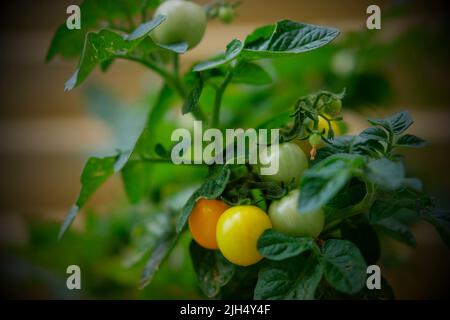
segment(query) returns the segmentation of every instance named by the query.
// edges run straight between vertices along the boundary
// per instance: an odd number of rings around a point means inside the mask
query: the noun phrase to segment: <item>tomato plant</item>
[[[130,202],[151,201],[153,208],[149,215],[166,210],[165,218],[158,220],[158,235],[148,250],[150,254],[142,275],[142,287],[148,284],[189,225],[193,238],[190,247],[190,254],[200,287],[207,297],[251,297],[262,299],[391,298],[392,291],[384,278],[382,290],[369,294],[365,287],[367,265],[378,262],[380,254],[379,235],[386,235],[413,247],[417,242],[408,225],[398,215],[407,209],[415,218],[431,222],[448,246],[450,240],[447,213],[436,208],[431,197],[424,193],[419,179],[406,176],[401,149],[423,147],[425,143],[421,138],[406,132],[413,123],[410,113],[403,111],[386,118],[369,119],[367,129],[356,135],[339,135],[337,123],[343,120],[341,109],[345,102],[345,91],[336,93],[325,90],[301,96],[291,102],[289,111],[256,124],[260,128],[280,128],[279,152],[267,156],[265,164],[278,157],[280,170],[272,176],[262,176],[259,167],[249,163],[237,164],[232,163],[198,164],[200,175],[193,174],[194,166],[174,165],[171,160],[170,128],[178,127],[182,121],[166,123],[178,109],[171,110],[181,103],[181,114],[189,114],[211,128],[224,129],[225,125],[234,126],[236,118],[225,119],[220,115],[228,87],[237,84],[260,86],[271,95],[270,86],[275,80],[259,60],[270,60],[298,56],[329,44],[341,33],[335,28],[285,20],[258,28],[242,40],[235,39],[226,45],[223,53],[193,65],[181,74],[178,57],[201,40],[207,20],[218,17],[225,21],[230,20],[230,13],[220,10],[230,4],[235,11],[236,6],[223,1],[214,1],[203,8],[196,4],[179,0],[169,2],[129,0],[129,11],[113,10],[102,1],[91,0],[82,3],[82,12],[93,10],[88,4],[92,1],[97,4],[90,20],[77,35],[69,35],[62,25],[54,37],[48,55],[49,60],[56,55],[79,57],[77,69],[64,86],[69,91],[82,84],[98,65],[105,72],[118,60],[127,60],[139,64],[160,76],[164,82],[150,108],[142,131],[131,144],[112,155],[88,158],[81,175],[81,191],[60,229],[60,238],[96,190],[112,175],[120,173]],[[250,123],[257,109],[240,107],[228,110],[229,114],[241,112],[240,124]],[[313,147],[308,160],[297,141],[309,141]],[[130,17],[141,17],[141,24],[136,26]],[[72,45],[80,51],[68,53],[65,48]],[[181,205],[174,206],[175,199],[182,197]],[[170,188],[164,188],[167,181],[173,182]],[[204,98],[212,92],[213,100]],[[150,184],[159,180],[157,188]],[[103,29],[107,15],[108,27]]]

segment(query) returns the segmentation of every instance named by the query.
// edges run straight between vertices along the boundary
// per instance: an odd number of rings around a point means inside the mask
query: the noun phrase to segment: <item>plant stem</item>
[[[344,220],[357,215],[365,212],[370,209],[375,199],[375,188],[373,184],[369,182],[365,181],[366,189],[366,194],[362,200],[358,203],[354,205],[338,210],[334,215],[335,218],[332,218],[328,223],[323,232],[326,233],[332,231]]]
[[[233,76],[233,75],[232,71],[228,70],[226,74],[224,79],[220,86],[217,88],[216,93],[213,112],[211,127],[216,127],[218,124],[220,116],[220,110],[223,96],[224,92],[231,80]]]
[[[179,55],[175,53],[173,53],[173,69],[175,77],[179,79],[180,78],[179,63]]]

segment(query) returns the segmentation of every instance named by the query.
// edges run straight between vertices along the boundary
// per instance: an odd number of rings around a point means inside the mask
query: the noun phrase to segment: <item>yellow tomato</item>
[[[256,206],[243,205],[245,206],[236,206],[227,210],[221,215],[217,224],[216,233],[217,243],[222,254],[232,263],[242,266],[248,266],[256,263],[263,258],[257,249],[257,241],[263,231],[272,227],[271,221],[266,213]]]
[[[201,246],[208,249],[218,249],[218,245],[216,239],[216,225],[222,213],[230,207],[223,202],[218,200],[214,200],[200,199],[195,205],[193,210],[189,218],[189,228],[194,239]]]

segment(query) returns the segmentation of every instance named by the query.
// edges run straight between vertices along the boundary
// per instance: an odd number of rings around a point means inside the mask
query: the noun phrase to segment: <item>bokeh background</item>
[[[18,0],[2,7],[0,65],[0,229],[2,295],[14,298],[201,298],[187,250],[190,235],[185,235],[149,286],[142,290],[136,288],[152,239],[148,232],[158,228],[158,219],[146,220],[150,214],[157,218],[158,211],[149,201],[133,205],[129,204],[119,176],[112,178],[97,191],[64,239],[56,242],[59,225],[79,191],[79,174],[88,155],[105,154],[127,144],[133,139],[161,84],[156,75],[133,63],[117,61],[105,75],[98,70],[80,87],[68,93],[64,92],[63,85],[75,68],[77,61],[56,59],[50,63],[43,63],[54,29],[66,20],[66,6],[81,2],[73,0],[48,0],[30,1]],[[365,127],[367,116],[383,116],[404,109],[411,111],[415,122],[410,132],[425,138],[429,144],[423,149],[406,151],[407,175],[422,178],[426,190],[434,197],[439,207],[450,209],[450,174],[448,167],[450,140],[449,32],[448,11],[444,1],[368,1],[244,0],[238,10],[239,15],[233,24],[225,25],[216,21],[211,22],[202,43],[182,57],[183,69],[220,51],[234,38],[242,39],[257,27],[286,18],[298,21],[338,27],[343,33],[332,45],[298,57],[263,63],[276,75],[276,83],[268,89],[233,85],[226,93],[224,116],[229,125],[248,124],[248,114],[255,123],[291,107],[296,98],[311,91],[322,89],[339,91],[347,87],[344,115],[349,133],[357,133]],[[450,254],[432,227],[424,222],[412,225],[419,246],[413,249],[392,240],[383,240],[382,269],[399,299],[424,299],[448,297]],[[182,173],[159,168],[148,191],[150,200],[161,196],[161,188],[183,179]],[[66,290],[66,266],[76,264],[81,267],[83,291]],[[366,30],[366,7],[377,3],[382,9],[382,29],[377,31]],[[183,123],[179,110],[174,109],[171,121]],[[190,172],[192,180],[201,178],[202,172]],[[242,101],[254,107],[250,110],[241,110]],[[183,195],[175,195],[170,201],[175,205]],[[211,94],[206,91],[204,98],[207,106]]]

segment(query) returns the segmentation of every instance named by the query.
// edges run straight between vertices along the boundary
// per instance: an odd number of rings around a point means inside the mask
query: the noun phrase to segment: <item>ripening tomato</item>
[[[292,191],[287,195],[279,200],[276,200],[272,202],[269,208],[269,215],[274,229],[282,233],[293,236],[304,236],[317,237],[323,229],[325,219],[323,210],[319,209],[311,212],[300,212],[298,209],[298,204],[300,193],[298,189]]]
[[[164,15],[167,19],[153,30],[151,34],[152,39],[158,43],[166,45],[174,44],[182,42],[187,42],[189,49],[194,47],[202,40],[207,24],[207,18],[205,10],[199,5],[191,1],[179,0],[169,0],[162,3],[155,12],[155,17],[159,15]]]
[[[201,199],[196,202],[188,221],[190,231],[195,241],[204,248],[211,249],[218,249],[216,238],[216,225],[222,213],[230,207],[222,201],[216,200]]]
[[[268,153],[262,152],[259,165],[256,167],[261,176],[261,179],[267,181],[283,182],[284,184],[288,184],[292,182],[299,183],[301,177],[308,166],[308,161],[306,156],[302,149],[293,142],[286,142],[279,145],[278,152]],[[278,170],[275,174],[269,175],[261,175],[261,167],[267,167],[271,164],[278,159]]]
[[[323,129],[325,129],[325,133],[328,133],[329,127],[328,123],[324,118],[320,117],[319,116],[318,131],[321,132],[322,132]],[[331,121],[331,126],[333,130],[335,136],[337,136],[341,134],[341,131],[336,121]],[[326,134],[325,135],[326,137]]]
[[[316,146],[320,144],[322,139],[320,134],[316,133],[312,133],[309,137],[309,139],[308,140],[311,146]]]
[[[219,8],[218,16],[220,20],[224,23],[230,23],[234,20],[235,16],[235,13],[233,8],[229,5],[224,5]]]
[[[257,249],[257,241],[263,231],[272,227],[271,222],[267,214],[259,208],[255,206],[245,205],[233,207],[227,210],[221,215],[217,224],[216,233],[217,242],[220,250],[226,259],[235,264],[242,266],[248,266],[256,263],[263,258]]]

